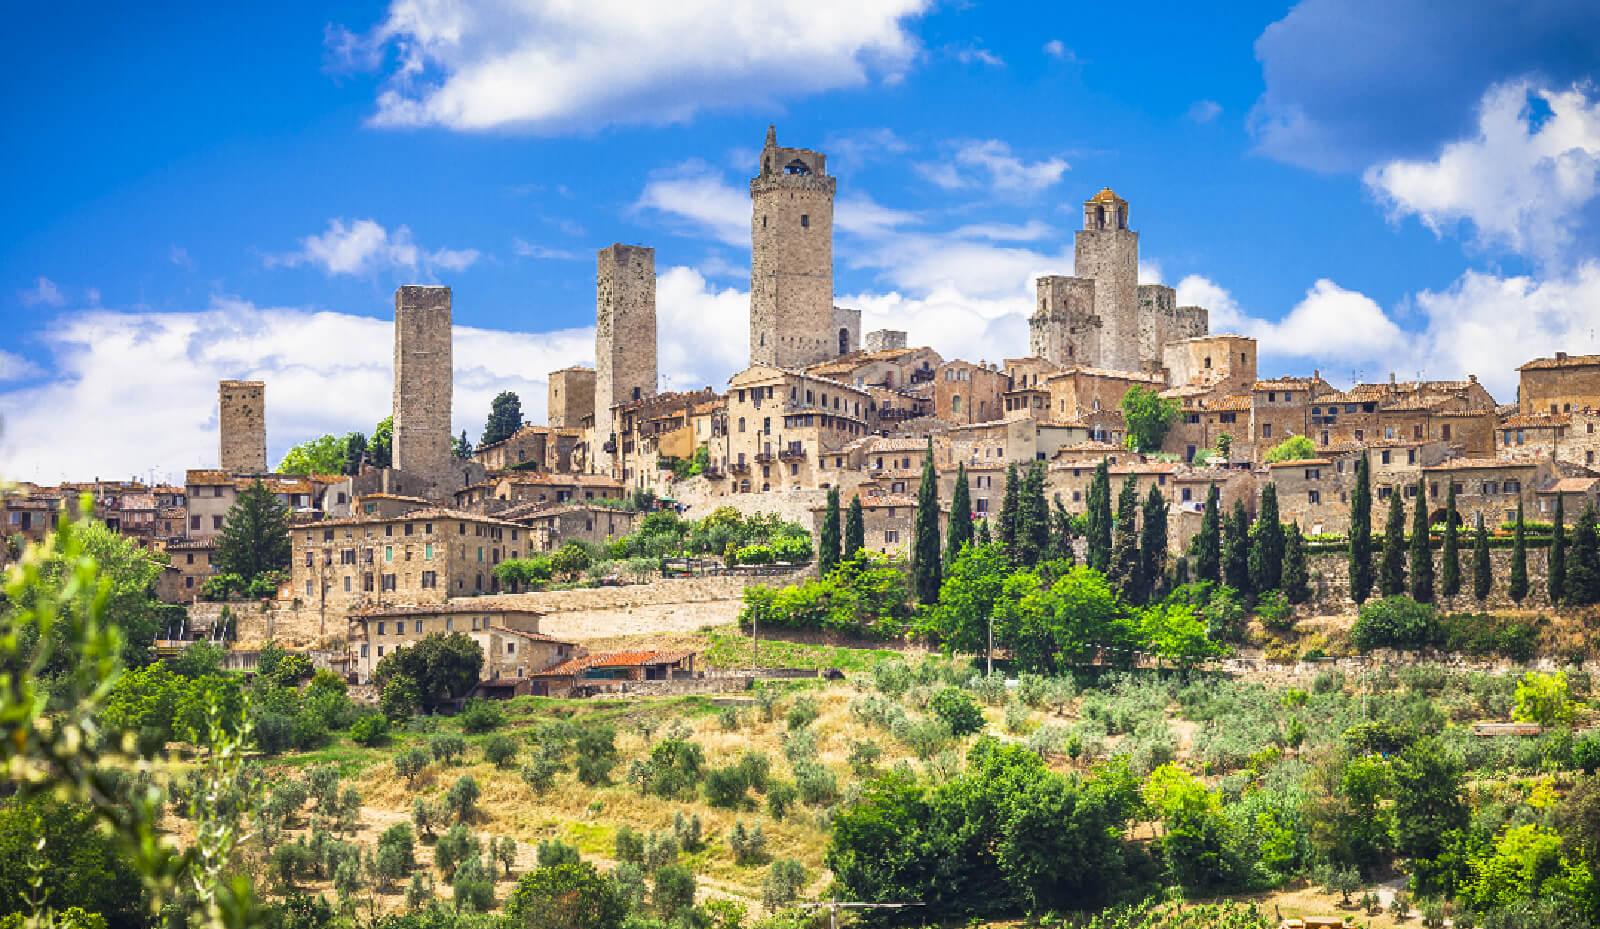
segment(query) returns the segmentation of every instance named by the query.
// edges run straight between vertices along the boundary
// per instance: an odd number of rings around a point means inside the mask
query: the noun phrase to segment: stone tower
[[[774,128],[769,126],[761,157],[759,175],[751,180],[752,224],[750,363],[796,369],[837,356],[839,344],[833,301],[832,232],[836,180],[826,174],[826,155],[812,150],[778,147]]]
[[[570,367],[553,372],[549,375],[547,399],[547,420],[549,426],[559,428],[582,428],[586,420],[590,420],[595,411],[595,396],[596,374],[595,369],[584,367]]]
[[[597,269],[596,361],[593,397],[595,445],[593,462],[598,472],[607,473],[611,456],[604,446],[612,437],[612,407],[656,394],[657,384],[657,334],[654,248],[615,244],[598,252]]]
[[[264,416],[264,383],[260,381],[223,380],[219,382],[219,467],[230,474],[262,474],[268,472]]]
[[[1138,234],[1130,229],[1128,203],[1106,187],[1084,203],[1084,228],[1075,236],[1075,276],[1094,280],[1094,312],[1101,320],[1098,366],[1119,370],[1141,371],[1138,293]]]
[[[1035,312],[1030,319],[1030,354],[1064,366],[1076,364],[1099,365],[1102,351],[1102,320],[1095,312],[1096,282],[1085,278],[1047,275],[1036,280],[1037,299]]]
[[[452,383],[452,295],[449,287],[408,285],[398,288],[395,295],[395,323],[392,467],[436,480],[447,473],[453,459],[451,425]]]

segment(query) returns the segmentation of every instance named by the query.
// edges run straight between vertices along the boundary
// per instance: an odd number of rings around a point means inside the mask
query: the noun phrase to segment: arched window
[[[784,168],[785,173],[789,175],[807,175],[811,174],[811,168],[802,160],[797,158],[790,161]]]

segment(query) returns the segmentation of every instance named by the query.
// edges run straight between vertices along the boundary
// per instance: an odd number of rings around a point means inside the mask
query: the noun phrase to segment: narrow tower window
[[[809,214],[802,214],[800,218],[800,224],[802,228],[809,228]]]

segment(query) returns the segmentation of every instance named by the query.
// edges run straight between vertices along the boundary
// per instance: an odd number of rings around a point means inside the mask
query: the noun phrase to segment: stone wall
[[[1547,583],[1548,548],[1527,548],[1528,593],[1520,605],[1512,602],[1507,593],[1513,549],[1509,548],[1491,548],[1489,553],[1494,582],[1487,600],[1480,602],[1472,594],[1472,551],[1470,539],[1464,538],[1461,550],[1461,592],[1453,598],[1436,597],[1437,604],[1444,611],[1475,611],[1483,609],[1548,608]],[[1349,596],[1349,565],[1347,553],[1341,552],[1314,553],[1307,558],[1313,598],[1302,608],[1322,613],[1347,613],[1358,608]],[[1441,552],[1435,549],[1435,591],[1439,589]],[[1374,552],[1374,589],[1372,597],[1377,599],[1376,568],[1379,552]]]
[[[269,471],[267,456],[264,417],[264,383],[260,381],[223,380],[219,384],[219,468],[231,474],[261,474]]]
[[[449,287],[407,285],[396,289],[394,330],[393,467],[437,482],[449,471],[453,458],[451,427],[452,377],[452,299]]]
[[[547,424],[554,428],[581,428],[585,420],[595,415],[596,373],[595,369],[580,367],[570,367],[549,374],[547,398]]]

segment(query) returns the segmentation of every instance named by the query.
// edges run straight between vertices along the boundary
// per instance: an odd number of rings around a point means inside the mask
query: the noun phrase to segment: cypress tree
[[[944,556],[946,569],[954,561],[963,547],[973,540],[973,523],[967,474],[963,463],[958,466],[958,471],[952,497],[951,509],[948,522]]]
[[[1208,492],[1199,530],[1190,545],[1190,555],[1194,563],[1194,574],[1199,581],[1221,582],[1221,521],[1219,488],[1213,483]]]
[[[1460,518],[1456,508],[1456,497],[1454,483],[1447,481],[1448,486],[1446,508],[1446,518],[1443,541],[1440,577],[1441,594],[1446,597],[1454,597],[1459,593],[1461,584],[1459,546],[1459,526]]]
[[[1143,507],[1143,519],[1140,538],[1140,550],[1141,564],[1139,574],[1140,588],[1138,593],[1145,600],[1155,599],[1161,595],[1160,588],[1166,577],[1168,554],[1168,506],[1156,485],[1152,484]]]
[[[1476,515],[1475,535],[1473,557],[1473,590],[1475,598],[1481,601],[1485,600],[1491,591],[1493,582],[1487,534],[1481,512]]]
[[[1242,501],[1236,501],[1231,515],[1224,527],[1223,542],[1223,562],[1222,569],[1224,583],[1248,597],[1251,592],[1251,582],[1249,570],[1250,535],[1250,521]]]
[[[493,444],[510,437],[522,426],[522,414],[519,397],[515,392],[505,391],[493,398],[490,412],[480,439],[480,446]]]
[[[1385,597],[1398,596],[1406,593],[1405,544],[1405,508],[1400,488],[1396,487],[1390,497],[1391,503],[1385,528],[1380,567],[1379,586],[1381,594]]]
[[[1124,597],[1133,598],[1141,588],[1140,571],[1140,554],[1137,522],[1139,503],[1135,478],[1130,475],[1125,482],[1119,494],[1114,539],[1112,547],[1111,564],[1108,578]]]
[[[977,522],[975,533],[975,539],[978,545],[988,545],[992,543],[992,538],[990,528],[990,523],[988,519],[984,519]]]
[[[215,561],[219,572],[238,574],[247,584],[263,573],[288,569],[293,549],[289,536],[287,507],[258,479],[239,493],[227,514],[217,546]]]
[[[1262,490],[1259,510],[1250,549],[1250,570],[1253,589],[1258,593],[1279,589],[1283,570],[1284,538],[1276,495],[1275,483],[1268,482]]]
[[[938,492],[931,437],[925,455],[914,523],[912,574],[914,592],[919,602],[929,604],[936,602],[941,582],[941,554],[940,549]]]
[[[1361,604],[1370,596],[1373,582],[1372,558],[1370,466],[1367,454],[1363,451],[1357,461],[1354,487],[1351,496],[1351,512],[1349,528],[1349,557],[1350,595],[1356,603]]]
[[[1017,466],[1013,461],[1007,468],[1003,498],[996,531],[997,540],[1002,546],[1008,557],[1015,561],[1016,555],[1016,535],[1020,503],[1021,487]]]
[[[1024,555],[1021,563],[1032,566],[1047,556],[1050,543],[1050,508],[1045,494],[1046,472],[1044,463],[1036,461],[1030,465],[1024,480],[1019,509],[1018,534],[1018,545]]]
[[[1183,556],[1178,556],[1173,563],[1172,582],[1171,586],[1175,589],[1191,582],[1189,559]]]
[[[1548,591],[1551,605],[1562,603],[1566,594],[1566,536],[1564,522],[1564,510],[1563,495],[1557,492],[1551,545],[1549,550],[1548,573]]]
[[[853,496],[847,515],[844,536],[843,558],[852,558],[865,547],[864,517],[861,503],[858,494]]]
[[[1592,504],[1587,504],[1574,527],[1570,544],[1567,549],[1564,585],[1564,591],[1567,602],[1580,605],[1593,604],[1600,600],[1600,537],[1597,533],[1595,511]]]
[[[824,517],[821,528],[818,549],[818,573],[826,577],[839,563],[842,543],[841,532],[840,494],[838,486],[829,488]]]
[[[1527,567],[1523,505],[1520,499],[1517,506],[1514,533],[1514,543],[1508,583],[1508,594],[1514,602],[1519,603],[1526,597],[1529,587]]]
[[[1087,499],[1086,526],[1087,558],[1088,566],[1103,573],[1109,571],[1112,536],[1112,525],[1109,473],[1107,461],[1103,459],[1096,467],[1089,489]]]
[[[1075,556],[1073,542],[1073,532],[1071,516],[1067,510],[1059,494],[1053,497],[1051,528],[1051,558],[1075,563]]]
[[[1297,523],[1292,523],[1286,535],[1282,579],[1282,590],[1289,603],[1298,604],[1306,602],[1310,597],[1308,564],[1304,536]]]
[[[1411,597],[1420,603],[1432,602],[1434,598],[1434,569],[1431,547],[1430,530],[1424,485],[1420,476],[1417,483],[1417,493],[1409,555]]]

